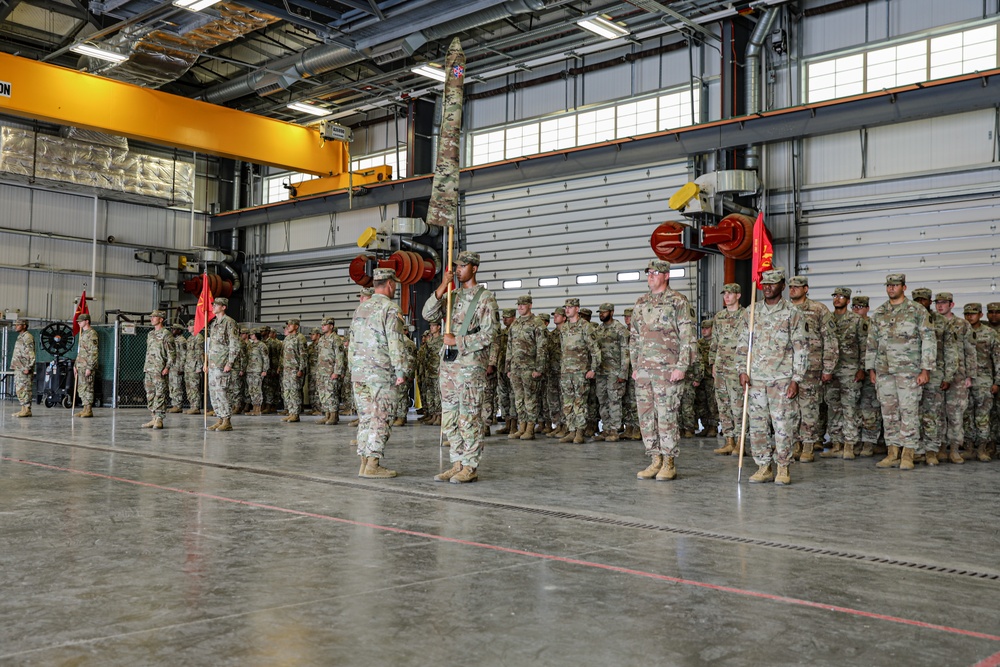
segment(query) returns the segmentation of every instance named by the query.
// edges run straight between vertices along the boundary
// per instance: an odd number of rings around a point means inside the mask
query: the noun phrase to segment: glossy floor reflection
[[[233,433],[205,433],[201,416],[168,415],[164,431],[141,430],[146,411],[101,409],[89,420],[71,419],[62,408],[37,408],[33,419],[12,420],[9,403],[0,418],[0,491],[2,502],[0,664],[36,665],[1000,665],[999,463],[946,465],[909,472],[874,469],[874,459],[826,460],[793,466],[791,488],[748,484],[751,462],[737,487],[735,459],[711,455],[715,440],[685,439],[675,482],[639,482],[634,473],[645,465],[640,442],[561,445],[544,437],[530,443],[490,437],[478,484],[437,484],[430,478],[448,464],[435,427],[409,425],[394,431],[385,462],[402,476],[385,481],[359,480],[350,427],[279,423],[277,417],[235,417]]]

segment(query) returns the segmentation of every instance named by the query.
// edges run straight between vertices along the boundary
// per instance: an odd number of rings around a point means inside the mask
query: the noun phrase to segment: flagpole
[[[71,406],[71,417],[75,416],[72,410],[76,408],[75,403],[77,395],[78,385],[78,370],[77,365],[80,353],[80,348],[82,344],[82,336],[77,336],[78,349],[76,357],[74,360],[74,379],[73,396]]]
[[[208,324],[206,321],[205,330],[206,335],[204,339],[203,354],[203,423],[205,430],[207,430],[208,394],[208,357],[209,337],[207,333],[207,328]]]
[[[748,412],[748,396],[750,384],[750,373],[752,354],[753,339],[757,285],[756,281],[752,281],[749,323],[749,331],[747,355],[745,369],[745,373],[748,379],[744,392],[741,421],[741,425],[738,460],[738,484],[740,484],[743,465],[743,457],[745,449],[745,443]]]

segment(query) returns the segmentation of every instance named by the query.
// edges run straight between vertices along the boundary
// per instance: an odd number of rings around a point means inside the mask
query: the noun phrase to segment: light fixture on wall
[[[601,15],[596,15],[580,19],[575,23],[582,28],[607,39],[617,39],[629,35],[630,31],[626,28],[616,23]]]
[[[331,110],[311,104],[303,102],[294,102],[286,105],[287,108],[297,111],[317,116],[325,116],[331,113]]]
[[[438,66],[431,64],[422,64],[411,69],[412,72],[434,80],[440,82],[445,82],[446,76],[444,69]]]
[[[104,48],[98,47],[92,44],[84,43],[80,43],[71,47],[70,51],[93,58],[117,63],[128,60],[129,56],[121,53]]]
[[[194,12],[198,12],[207,8],[219,2],[221,0],[174,0],[172,4],[178,7]]]

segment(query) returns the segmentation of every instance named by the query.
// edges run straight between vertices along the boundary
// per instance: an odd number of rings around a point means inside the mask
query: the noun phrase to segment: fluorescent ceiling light
[[[629,30],[601,16],[593,16],[578,20],[577,25],[587,30],[607,39],[615,39],[623,37],[629,34]]]
[[[82,43],[73,46],[70,50],[76,53],[94,58],[112,62],[121,62],[128,60],[128,56],[117,52],[102,48],[90,44]]]
[[[411,72],[433,79],[440,82],[444,82],[447,77],[443,68],[437,66],[426,64],[424,64],[413,68],[412,67]]]
[[[325,116],[332,112],[331,110],[307,103],[303,102],[295,102],[287,105],[287,108],[313,115],[320,116]]]
[[[221,0],[174,0],[173,5],[186,9],[193,12],[198,12],[211,6],[220,1]]]

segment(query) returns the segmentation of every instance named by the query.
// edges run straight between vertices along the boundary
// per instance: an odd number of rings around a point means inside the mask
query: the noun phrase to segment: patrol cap
[[[854,306],[869,307],[869,297],[860,295],[852,297],[852,305]]]
[[[289,325],[298,325],[300,324],[300,320],[296,318],[291,318],[286,321],[286,326]]]
[[[399,282],[394,269],[390,268],[376,268],[373,272],[373,277],[375,281],[383,281],[392,280],[396,282]]]
[[[556,307],[554,310],[553,315],[556,315],[565,316],[565,308],[561,306],[560,307]]]
[[[592,315],[592,310],[588,308],[580,308],[580,314],[583,315],[588,316]]]
[[[331,317],[326,317],[321,321],[321,325],[326,325],[335,326],[336,322],[334,317],[330,316]]]
[[[158,317],[162,319],[166,319],[166,315],[164,311],[160,310],[154,310],[148,315],[152,318],[153,317]]]
[[[838,287],[833,290],[832,296],[840,296],[850,298],[853,291],[850,288],[842,287]]]
[[[775,269],[763,272],[760,284],[776,284],[782,282],[785,278],[785,274],[783,269]]]
[[[533,302],[532,295],[523,295],[518,297],[517,301],[517,305],[531,305]]]
[[[791,287],[808,287],[808,277],[800,275],[796,275],[789,279],[787,284]]]
[[[480,266],[480,255],[476,252],[467,250],[460,252],[454,263],[461,265],[467,265]]]
[[[539,316],[547,325],[550,321],[550,317],[548,313],[540,313]]]
[[[927,288],[917,288],[911,291],[911,298],[915,300],[918,299],[931,299],[932,295],[931,289]]]
[[[906,284],[906,279],[905,274],[899,273],[889,274],[886,276],[885,285],[902,285]]]
[[[566,298],[564,305],[566,307],[579,307],[580,303],[579,298]]]
[[[310,335],[321,335],[322,333],[321,329],[316,327],[315,327],[310,330]]]
[[[370,297],[374,295],[374,291],[373,288],[369,287],[365,287],[360,291],[359,296],[365,296]]]
[[[23,318],[20,318],[15,321],[15,326],[20,325],[27,326],[25,327],[29,326],[29,324],[27,320]]]
[[[714,326],[714,320],[712,319],[706,319],[701,322],[701,328],[705,329],[706,328],[713,328]]]
[[[976,302],[965,304],[964,309],[964,313],[969,314],[982,313],[982,308],[981,304]]]
[[[949,292],[939,292],[934,298],[934,302],[953,302],[953,293]],[[995,304],[999,306],[1000,304]]]
[[[511,308],[506,308],[502,310],[502,317],[506,318],[511,317],[515,317],[516,313],[515,309]]]
[[[598,310],[604,312],[613,312],[615,308],[614,309],[614,304],[607,302],[600,304]]]
[[[222,297],[213,299],[213,304],[223,306],[228,307],[229,302],[228,298]]]
[[[741,294],[741,286],[737,283],[726,283],[723,288],[721,293],[730,293]]]
[[[991,302],[987,304],[986,308],[988,312],[1000,312],[1000,302]]]
[[[629,307],[631,308],[628,308],[624,309],[623,314],[626,317],[631,317],[634,311],[634,308]]]
[[[81,314],[77,317],[77,321],[91,321],[91,318],[89,314],[85,313],[82,314]]]
[[[427,320],[428,324],[435,325],[433,324],[440,325],[441,321],[441,320],[440,316],[432,318],[431,318]]]
[[[670,269],[670,264],[668,261],[659,259],[650,259],[647,265],[646,271],[657,271],[663,273],[668,273]]]
[[[183,329],[185,325],[181,322],[179,320],[175,320],[170,324],[170,328],[173,329],[179,329],[177,330]]]

